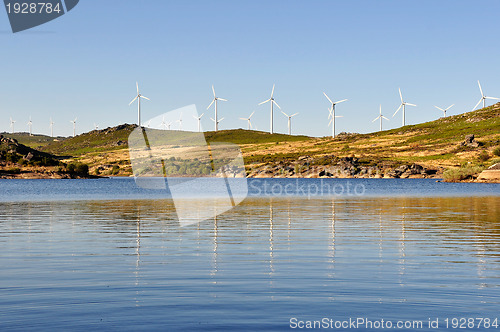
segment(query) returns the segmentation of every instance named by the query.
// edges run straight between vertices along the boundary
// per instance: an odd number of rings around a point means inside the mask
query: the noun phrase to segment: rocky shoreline
[[[349,157],[337,158],[334,156],[321,157],[316,159],[309,156],[303,156],[294,161],[289,163],[279,162],[272,164],[256,165],[247,172],[247,177],[252,178],[393,178],[399,178],[403,179],[414,178],[440,178],[445,169],[441,167],[439,168],[430,168],[414,163],[413,164],[393,165],[389,162],[380,162],[375,164],[361,160],[355,157]]]

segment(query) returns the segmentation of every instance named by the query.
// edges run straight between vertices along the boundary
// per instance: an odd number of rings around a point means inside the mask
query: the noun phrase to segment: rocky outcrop
[[[480,143],[475,140],[475,135],[473,134],[471,134],[466,136],[464,141],[460,144],[460,146],[467,147],[476,148],[480,146]]]

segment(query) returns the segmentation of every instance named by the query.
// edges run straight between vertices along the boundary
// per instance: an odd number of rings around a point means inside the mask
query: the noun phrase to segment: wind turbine
[[[213,105],[211,104],[216,104],[214,105],[215,111],[215,121],[214,119],[215,125],[215,131],[218,131],[218,123],[221,121],[217,121],[218,117],[218,112],[217,105],[219,100],[222,101],[228,101],[228,100],[221,98],[217,97],[215,91],[213,84],[212,87],[214,98],[210,104],[207,108],[207,111]]]
[[[300,113],[296,113],[292,115],[289,115],[282,111],[281,111],[288,119],[288,135],[291,135],[291,121],[292,117],[293,117],[299,114]]]
[[[95,122],[94,124],[94,129],[97,130],[99,129],[99,127]]]
[[[374,122],[380,119],[380,131],[382,131],[382,120],[385,119],[385,120],[390,121],[389,119],[382,115],[381,109],[381,105],[380,104],[379,116],[375,118],[372,122]]]
[[[55,137],[53,135],[53,129],[54,121],[53,123],[52,118],[50,118],[50,127],[49,125],[51,133],[51,137]]]
[[[167,128],[167,123],[165,121],[165,116],[162,117],[162,123],[161,121],[160,127],[163,127],[164,130],[168,129]]]
[[[193,114],[193,116],[198,122],[198,132],[201,132],[201,118],[203,117],[204,113],[202,114],[198,117],[194,116]]]
[[[129,107],[136,99],[138,102],[138,125],[140,128],[141,124],[141,98],[148,100],[150,100],[150,99],[140,94],[138,86],[138,82],[136,82],[137,92],[137,96],[129,103]]]
[[[399,107],[394,114],[393,117],[398,113],[401,108],[403,108],[403,117],[402,121],[404,127],[405,125],[405,111],[406,105],[410,106],[414,106],[416,107],[417,105],[405,102],[403,99],[400,87],[399,89],[399,92],[401,100],[401,103]]]
[[[493,97],[488,97],[484,95],[481,85],[479,81],[478,79],[478,83],[482,98],[481,96],[481,98],[472,110],[473,112],[481,102],[482,100],[483,104],[483,108],[487,107],[485,105],[486,98],[487,99],[496,100],[500,100],[499,98]]]
[[[179,123],[179,130],[182,130],[182,120],[183,122],[182,117],[182,113],[181,111],[179,120],[175,121]]]
[[[172,122],[167,122],[166,125],[167,130],[170,130]]]
[[[225,119],[223,118],[225,117],[221,118],[220,120],[216,121],[215,119],[211,118],[210,119],[215,122],[217,127],[218,127],[218,124]]]
[[[264,103],[270,102],[271,106],[270,121],[270,133],[273,134],[273,107],[274,103],[281,111],[281,107],[275,102],[275,100],[273,96],[275,87],[274,83],[273,85],[272,92],[270,98],[258,104],[259,105],[266,104]]]
[[[331,116],[331,119],[329,125],[332,124],[332,138],[335,138],[335,118],[339,117],[343,117],[341,116],[336,116],[335,113],[335,109],[337,104],[347,101],[349,99],[346,99],[334,102],[329,98],[325,92],[323,92],[325,96],[331,104],[332,105],[330,109],[329,107],[329,119]]]
[[[443,111],[444,115],[445,118],[447,116],[446,113],[448,110],[454,106],[454,104],[450,105],[448,108],[444,109],[443,109],[437,106],[433,106],[436,108],[442,111]]]
[[[15,130],[14,129],[14,125],[16,121],[11,118],[13,117],[10,117],[10,125],[12,134],[14,134]]]
[[[75,120],[70,120],[70,121],[73,125],[73,137],[77,136],[76,135],[76,124],[77,118],[73,119]]]
[[[32,122],[31,115],[29,118],[29,122],[27,124],[29,128],[29,136],[33,136],[32,133]]]
[[[240,118],[238,119],[247,121],[248,125],[247,128],[249,131],[252,127],[251,121],[251,117],[254,115],[255,111],[247,118]]]

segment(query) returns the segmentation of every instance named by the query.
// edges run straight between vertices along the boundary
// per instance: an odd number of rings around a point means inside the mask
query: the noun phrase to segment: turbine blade
[[[393,117],[398,113],[401,108],[402,108],[403,104],[402,103],[393,115]]]
[[[346,101],[349,99],[343,99],[345,100],[341,100],[334,103],[335,104],[341,103]]]
[[[215,99],[213,99],[209,106],[208,105],[207,110],[210,108],[215,101]]]
[[[409,103],[405,103],[407,104],[405,105],[414,106],[416,107],[417,105]]]
[[[447,110],[451,109],[454,105],[453,103],[452,105],[451,105],[447,108],[445,109]]]
[[[248,121],[248,119],[244,118],[240,118],[238,119]]]
[[[272,102],[281,110],[281,107],[277,104],[278,103],[273,100]]]
[[[499,98],[493,97],[485,97],[486,99],[495,100],[500,100]]]
[[[221,98],[216,98],[219,100],[224,101],[228,101],[228,100]]]
[[[391,121],[389,119],[384,116],[382,116],[382,118],[388,121]]]
[[[270,99],[267,100],[262,102],[257,105],[261,105],[266,103],[272,100]]]
[[[222,118],[217,122],[220,122],[224,120],[224,116],[223,118]]]
[[[282,111],[280,112],[282,113],[287,117],[289,117],[289,115]]]
[[[137,83],[136,81],[137,94],[139,95],[138,81]]]
[[[333,104],[333,101],[329,98],[325,92],[323,92],[323,93],[328,100],[329,102]]]
[[[334,116],[337,118],[341,118],[345,116],[343,116],[339,115],[341,116]]]
[[[333,117],[332,117],[328,125],[329,127],[331,125],[333,121]]]
[[[147,100],[151,100],[149,98],[141,95],[140,98],[143,98]]]
[[[472,110],[473,111],[477,108],[480,103],[481,103],[483,99],[482,97],[474,107]]]
[[[273,96],[275,88],[275,84],[273,84],[272,93],[271,92],[271,97],[270,100]]]
[[[298,112],[292,115],[290,116],[293,117],[299,114]]]
[[[204,113],[203,113],[199,116],[200,120],[204,115]]]
[[[214,96],[214,100],[216,97],[215,90],[214,89],[214,85],[212,85],[213,94]]]
[[[480,90],[481,94],[484,98],[484,94],[480,83],[478,79],[478,83]]]
[[[138,97],[137,95],[129,104],[129,107]]]
[[[372,122],[373,122],[377,121],[380,117],[380,116],[376,117]]]
[[[399,89],[399,93],[402,104],[404,102],[403,99],[400,87]]]
[[[254,115],[255,111],[253,112],[252,113],[249,117],[249,119]]]
[[[434,105],[434,107],[444,112],[445,110],[439,107]]]

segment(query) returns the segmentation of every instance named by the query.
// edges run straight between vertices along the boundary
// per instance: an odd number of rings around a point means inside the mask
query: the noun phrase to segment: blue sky
[[[441,114],[433,105],[444,107],[455,104],[448,114],[469,112],[480,98],[477,80],[481,81],[486,95],[500,97],[499,63],[500,59],[499,21],[500,1],[433,1],[246,1],[82,0],[75,9],[58,19],[28,31],[12,35],[5,10],[0,10],[1,69],[0,74],[0,131],[9,131],[9,116],[16,120],[16,131],[27,131],[28,117],[32,115],[35,133],[49,134],[49,117],[54,118],[56,135],[70,135],[72,131],[71,119],[78,117],[77,133],[91,130],[94,122],[103,127],[136,122],[136,106],[127,106],[135,93],[135,82],[139,81],[141,92],[152,100],[143,104],[143,119],[147,120],[165,112],[195,103],[200,114],[205,111],[212,98],[211,85],[215,85],[218,95],[230,100],[219,107],[222,129],[246,127],[246,123],[238,118],[247,116],[255,110],[253,123],[260,130],[269,130],[269,105],[256,106],[269,97],[272,85],[276,84],[275,99],[286,113],[301,113],[293,119],[293,134],[329,136],[327,102],[322,92],[336,100],[348,98],[348,102],[338,105],[337,114],[345,116],[337,121],[337,132],[370,132],[378,130],[378,123],[371,122],[378,114],[379,103],[390,122],[384,122],[385,129],[401,126],[401,116],[391,117],[399,105],[398,86],[407,101],[419,105],[407,109],[407,124],[414,124],[438,118]],[[275,112],[275,131],[286,133],[287,119],[281,113]],[[206,129],[213,129],[212,123],[206,115],[202,123]]]

